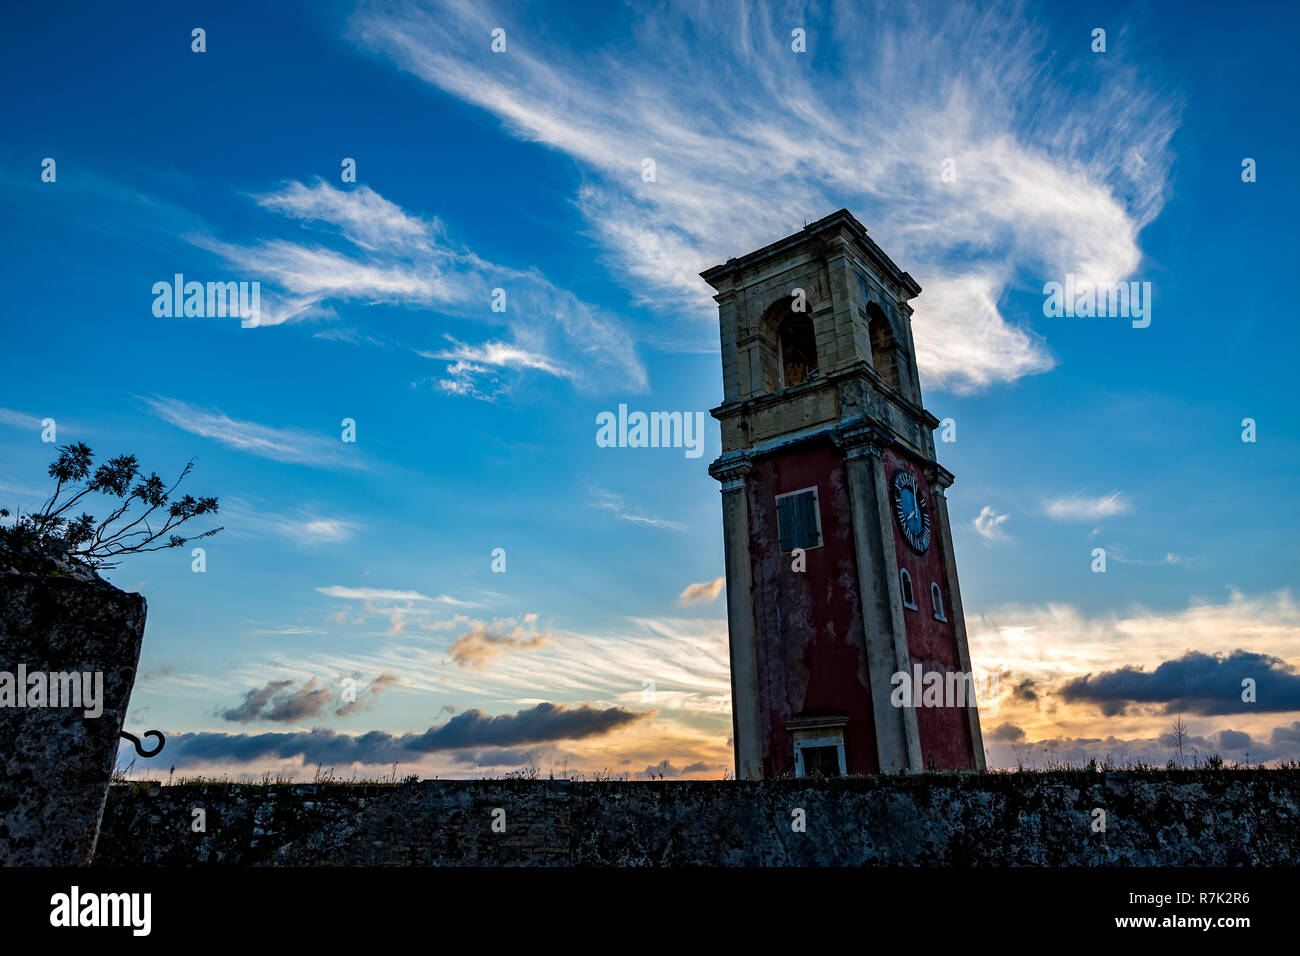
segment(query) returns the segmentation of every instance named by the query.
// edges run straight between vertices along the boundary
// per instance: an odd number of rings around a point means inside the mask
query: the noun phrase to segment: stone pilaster
[[[835,252],[826,254],[826,265],[833,312],[824,319],[826,327],[819,335],[817,345],[823,374],[858,360],[870,359],[870,348],[864,324],[857,319],[858,306],[854,271],[846,244],[842,240],[834,243]]]
[[[760,706],[757,641],[755,632],[746,477],[752,469],[749,457],[743,453],[732,453],[720,457],[710,468],[710,474],[721,482],[724,533],[735,768],[736,779],[763,779],[763,758],[766,745],[766,734]]]
[[[953,482],[953,475],[938,465],[931,467],[928,474],[932,499],[932,508],[940,530],[945,566],[949,587],[948,601],[950,618],[954,631],[959,668],[972,679],[968,686],[973,686],[973,671],[969,651],[949,520],[945,490]],[[986,756],[983,744],[977,703],[966,707],[966,718],[972,746],[975,769],[982,771],[987,769]]]
[[[835,431],[836,444],[843,449],[850,502],[869,679],[876,735],[878,762],[882,772],[895,772],[924,769],[915,710],[909,707],[894,707],[890,701],[894,673],[910,673],[911,663],[904,620],[887,485],[878,431],[866,425],[850,424]]]

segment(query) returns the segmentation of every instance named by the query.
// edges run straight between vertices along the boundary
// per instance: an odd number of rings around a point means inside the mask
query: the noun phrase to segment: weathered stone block
[[[0,564],[0,670],[16,677],[21,665],[29,675],[90,674],[92,695],[96,673],[101,675],[98,716],[86,716],[87,706],[17,706],[17,699],[0,704],[0,865],[89,865],[94,853],[99,826],[139,658],[146,617],[146,601],[140,594],[129,594],[87,574],[84,579],[14,571]]]

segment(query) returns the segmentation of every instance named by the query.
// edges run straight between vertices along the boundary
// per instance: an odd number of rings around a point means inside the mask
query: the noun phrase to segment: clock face
[[[931,519],[926,501],[918,491],[914,478],[909,472],[900,469],[894,476],[893,485],[893,499],[896,519],[904,537],[912,548],[920,553],[926,551],[930,543],[931,535]]]

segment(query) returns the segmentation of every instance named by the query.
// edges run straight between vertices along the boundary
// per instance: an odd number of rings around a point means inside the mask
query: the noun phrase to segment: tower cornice
[[[810,237],[821,240],[828,247],[822,250],[822,255],[835,254],[830,247],[848,237],[854,240],[866,257],[905,294],[904,298],[909,299],[920,294],[922,288],[909,273],[901,269],[875,242],[868,234],[867,228],[846,209],[841,209],[807,226],[800,231],[743,256],[730,259],[723,263],[701,272],[700,276],[722,294],[728,292],[723,286],[729,278],[740,271],[753,268],[790,252],[807,243]]]

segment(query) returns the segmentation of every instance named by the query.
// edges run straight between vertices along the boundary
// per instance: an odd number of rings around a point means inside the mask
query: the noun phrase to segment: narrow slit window
[[[913,610],[917,610],[912,582],[909,572],[905,569],[900,569],[900,579],[903,603],[905,607]]]
[[[942,595],[940,587],[937,583],[932,583],[931,590],[932,605],[934,617],[938,620],[943,621],[947,620],[945,615]]]

